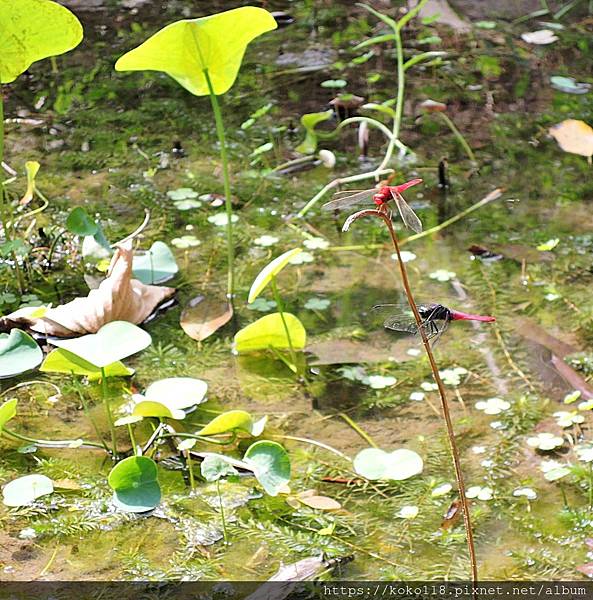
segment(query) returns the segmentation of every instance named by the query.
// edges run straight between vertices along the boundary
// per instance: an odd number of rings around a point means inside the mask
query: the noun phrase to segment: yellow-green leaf
[[[235,335],[234,342],[235,350],[240,353],[267,349],[271,348],[280,349],[289,349],[289,344],[280,313],[272,313],[261,318],[242,329]],[[306,331],[300,320],[294,315],[290,313],[283,313],[294,350],[302,350],[306,344]]]
[[[83,38],[82,26],[74,14],[56,2],[49,0],[2,0],[0,14],[0,83],[10,83],[30,67],[33,62],[67,52],[77,46]]]
[[[115,69],[121,71],[153,70],[165,72],[191,93],[198,96],[209,95],[209,89],[203,70],[208,71],[215,94],[219,95],[224,93],[233,85],[238,73],[246,47],[254,38],[277,27],[276,21],[268,11],[256,7],[246,6],[200,18],[177,21],[163,28],[139,46],[123,56],[116,62]]]
[[[251,433],[253,425],[253,421],[251,416],[248,412],[240,410],[231,410],[217,416],[199,431],[197,435],[202,435],[206,436],[219,434],[238,429]]]
[[[170,418],[178,420],[182,420],[185,416],[185,412],[179,409],[172,409],[159,402],[146,400],[148,401],[142,401],[135,405],[132,414],[133,416],[166,418]]]
[[[297,248],[286,252],[272,260],[267,266],[263,268],[255,279],[251,287],[248,298],[248,303],[251,304],[260,294],[270,282],[272,278],[276,276],[288,263],[292,258],[302,252],[301,248]]]
[[[61,348],[57,348],[49,353],[46,357],[40,368],[40,372],[59,373],[63,373],[87,376],[91,381],[100,379],[101,375],[101,369],[68,350]],[[127,377],[134,374],[134,370],[127,367],[119,360],[104,367],[106,376],[109,377]]]

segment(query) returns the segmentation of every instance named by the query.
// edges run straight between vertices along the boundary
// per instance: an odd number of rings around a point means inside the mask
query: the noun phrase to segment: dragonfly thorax
[[[420,315],[423,320],[442,320],[447,321],[451,319],[451,315],[450,310],[446,307],[442,305],[438,304],[430,304],[428,305],[419,305],[418,310]]]
[[[373,195],[373,200],[376,205],[380,206],[386,203],[392,198],[391,194],[391,190],[389,186],[383,186],[377,193]]]

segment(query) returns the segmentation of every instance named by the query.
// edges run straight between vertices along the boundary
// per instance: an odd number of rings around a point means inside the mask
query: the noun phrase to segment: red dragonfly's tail
[[[454,310],[450,310],[452,320],[468,320],[486,322],[494,322],[496,319],[492,316],[478,315],[470,314]]]

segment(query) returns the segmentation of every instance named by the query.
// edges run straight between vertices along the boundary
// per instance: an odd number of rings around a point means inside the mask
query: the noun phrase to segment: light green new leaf
[[[113,321],[102,326],[96,334],[90,334],[72,339],[53,339],[51,343],[56,346],[63,348],[98,367],[106,367],[111,364],[141,351],[151,344],[151,336],[145,331],[133,324],[125,321]]]
[[[40,368],[40,372],[59,373],[65,373],[86,376],[92,381],[100,379],[101,375],[101,369],[77,355],[63,348],[57,348],[47,355]],[[134,370],[127,367],[120,361],[117,361],[104,367],[105,373],[107,377],[127,377],[134,374]]]
[[[235,335],[234,342],[235,350],[239,353],[261,350],[272,348],[279,349],[286,349],[290,348],[280,313],[272,313],[261,318],[242,329]],[[293,350],[302,350],[306,344],[306,331],[300,320],[291,313],[283,313],[292,343]]]
[[[216,95],[224,94],[233,85],[238,73],[246,47],[254,38],[277,27],[276,21],[269,12],[261,8],[246,6],[205,17],[178,21],[163,28],[139,46],[123,56],[116,62],[115,69],[121,71],[153,70],[165,72],[195,96],[209,95],[209,89],[203,70],[207,70],[212,82],[213,90]]]
[[[0,435],[6,423],[16,416],[17,398],[12,398],[0,405]]]
[[[407,449],[402,448],[389,453],[377,448],[368,448],[359,452],[355,458],[353,463],[354,469],[358,474],[370,480],[404,480],[421,473],[423,469],[423,462],[421,458],[417,453]]]
[[[304,114],[301,118],[301,123],[306,132],[304,140],[296,147],[296,151],[305,154],[310,154],[314,153],[317,147],[318,139],[315,129],[318,124],[331,118],[333,114],[333,110],[332,109],[322,112]]]
[[[13,377],[30,370],[40,364],[43,358],[43,354],[40,348],[32,337],[26,333],[18,329],[12,329],[10,334],[0,334],[0,379]]]
[[[252,433],[254,424],[252,417],[248,412],[240,410],[231,410],[217,416],[199,431],[198,435],[208,436],[223,433],[237,429],[244,431],[248,433]]]
[[[251,287],[248,298],[248,303],[252,304],[270,282],[273,277],[277,276],[280,272],[288,263],[295,256],[303,251],[299,248],[290,250],[277,257],[262,269],[255,279]]]
[[[0,83],[11,83],[33,63],[39,60],[67,52],[79,44],[83,36],[82,26],[74,14],[64,7],[50,0],[2,0],[0,12]]]
[[[214,454],[209,454],[202,462],[200,467],[202,475],[206,481],[216,481],[224,477],[237,474],[237,471],[223,456]]]
[[[145,400],[147,401],[142,401],[135,405],[132,416],[166,418],[171,418],[177,420],[181,420],[185,418],[185,413],[183,410],[171,408],[157,401]]]

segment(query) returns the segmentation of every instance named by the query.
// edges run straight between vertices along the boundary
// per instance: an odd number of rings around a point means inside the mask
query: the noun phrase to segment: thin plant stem
[[[356,423],[347,415],[342,412],[337,414],[357,433],[372,447],[376,448],[378,447],[371,437]]]
[[[228,545],[228,534],[226,525],[226,521],[224,512],[224,508],[221,494],[220,489],[220,479],[217,479],[216,483],[217,485],[217,492],[219,500],[219,504],[221,516],[222,525],[223,529],[224,543]]]
[[[442,412],[445,422],[450,447],[454,465],[456,479],[462,508],[473,583],[478,580],[477,562],[470,515],[463,474],[461,467],[460,459],[445,389],[422,320],[413,296],[405,264],[401,257],[399,243],[391,219],[390,213],[385,210],[367,210],[357,213],[360,217],[373,216],[381,218],[384,222],[389,232],[398,261],[402,282],[407,299],[414,316],[430,366],[440,396]]]
[[[227,296],[232,306],[234,291],[234,246],[232,216],[233,216],[230,179],[228,159],[225,132],[220,106],[211,81],[207,67],[203,71],[209,90],[209,95],[216,125],[216,129],[220,148],[220,154],[223,171],[223,179],[225,199],[225,205],[227,220],[226,228],[227,240]]]
[[[71,447],[76,447],[77,443],[81,446],[101,449],[105,449],[104,445],[85,440],[52,440],[35,439],[15,432],[5,427],[4,426],[2,433],[19,440],[35,444],[44,447],[66,448]]]
[[[78,395],[84,410],[85,414],[91,423],[95,432],[97,436],[100,440],[106,452],[109,452],[109,448],[104,441],[96,421],[91,414],[91,413],[83,393],[80,388],[80,383],[75,379],[73,380],[76,381],[75,387],[77,395]],[[71,373],[71,374],[74,379],[74,373]]]
[[[352,463],[352,459],[340,451],[335,448],[324,443],[316,440],[294,436],[288,435],[278,435],[269,437],[274,438],[295,441],[312,445],[323,449],[333,453],[345,460]]]
[[[589,495],[589,509],[593,508],[593,462],[589,462],[589,491],[588,489]]]
[[[112,446],[112,450],[114,458],[117,456],[117,450],[116,433],[112,415],[111,408],[109,403],[107,385],[107,379],[104,367],[101,367],[101,395],[104,405],[108,421],[110,431]]]
[[[135,455],[137,455],[137,447],[135,439],[133,432],[132,425],[128,422],[127,427],[134,456]]]
[[[195,480],[193,472],[193,468],[191,456],[191,453],[188,449],[186,452],[186,459],[189,476],[190,484],[190,489],[193,491],[195,488]]]
[[[290,333],[285,317],[281,298],[278,290],[276,281],[276,277],[273,275],[271,278],[271,286],[273,293],[274,298],[276,302],[278,311],[280,315],[284,330],[286,335],[290,353],[291,359],[294,367],[295,373],[297,368],[296,355],[290,334]]]
[[[468,157],[471,161],[475,163],[476,159],[474,154],[471,148],[466,140],[459,130],[455,125],[451,119],[443,112],[438,112],[439,115],[447,125],[459,143],[463,148]]]

